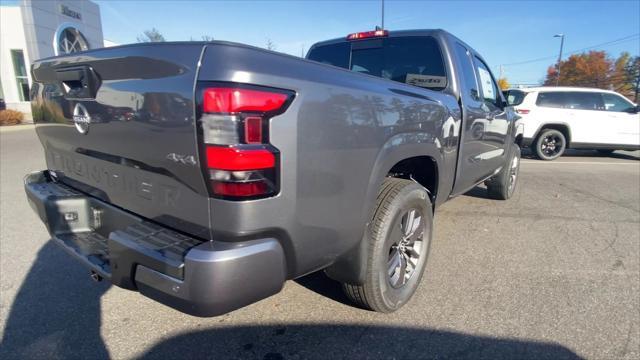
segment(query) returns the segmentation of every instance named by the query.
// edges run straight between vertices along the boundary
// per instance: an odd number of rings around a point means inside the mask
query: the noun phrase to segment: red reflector
[[[269,192],[269,188],[265,182],[259,181],[239,183],[212,181],[212,187],[215,194],[226,196],[237,196],[246,197],[260,195],[264,194]]]
[[[246,117],[244,120],[245,142],[248,144],[258,144],[262,143],[262,117]]]
[[[273,153],[267,150],[261,149],[240,149],[231,147],[209,146],[206,149],[207,167],[211,169],[230,170],[234,171],[263,169],[267,168],[271,168],[275,166],[275,157]]]
[[[530,110],[526,109],[516,109],[516,113],[521,114],[529,114],[530,112]]]
[[[371,31],[354,33],[350,34],[347,36],[347,40],[353,40],[369,38],[378,37],[384,37],[388,36],[388,31],[386,30],[374,30],[376,31]]]
[[[288,98],[286,94],[238,88],[208,88],[204,90],[203,103],[203,110],[207,113],[218,113],[253,112],[266,112],[276,110],[282,107]]]

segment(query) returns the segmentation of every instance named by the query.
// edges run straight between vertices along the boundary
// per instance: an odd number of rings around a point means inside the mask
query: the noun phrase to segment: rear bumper
[[[197,316],[216,316],[244,306],[279,292],[284,284],[286,274],[284,252],[278,241],[272,238],[267,238],[241,242],[232,242],[201,241],[148,221],[52,180],[47,171],[28,174],[24,182],[28,201],[48,229],[53,241],[94,272],[120,287],[139,291],[144,295],[183,312]]]

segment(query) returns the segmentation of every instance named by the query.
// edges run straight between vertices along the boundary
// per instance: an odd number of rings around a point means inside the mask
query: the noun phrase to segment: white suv
[[[533,152],[542,160],[552,160],[558,158],[567,148],[582,149],[595,149],[604,153],[610,153],[616,150],[640,150],[640,119],[638,106],[634,104],[616,92],[598,89],[563,87],[540,87],[536,88],[511,89],[504,92],[508,102],[521,118],[519,122],[524,126],[522,146],[531,146]]]

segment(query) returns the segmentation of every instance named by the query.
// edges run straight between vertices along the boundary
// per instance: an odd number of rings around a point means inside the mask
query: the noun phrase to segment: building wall
[[[2,84],[2,91],[7,107],[25,112],[27,119],[31,119],[29,102],[20,100],[11,53],[11,49],[23,50],[25,64],[28,70],[32,61],[56,55],[57,37],[61,29],[71,26],[79,30],[87,41],[90,48],[102,48],[104,44],[99,5],[88,0],[21,0],[20,6],[0,6],[0,80]],[[31,86],[31,75],[28,71],[28,79]]]
[[[25,46],[26,42],[25,37],[21,14],[21,8],[17,6],[2,6],[0,9],[0,80],[2,84],[2,93],[8,108],[30,113],[30,107],[28,102],[20,102],[18,87],[16,80],[12,58],[11,54],[11,50],[23,50],[26,65],[30,65],[30,60],[28,52]],[[31,84],[30,73],[29,75],[29,83]]]
[[[70,24],[77,28],[86,38],[91,48],[98,48],[103,47],[103,37],[99,5],[87,0],[22,0],[21,5],[27,45],[32,60],[48,57],[55,56],[54,47],[54,38],[61,25]],[[80,15],[80,20],[63,13],[63,7]]]

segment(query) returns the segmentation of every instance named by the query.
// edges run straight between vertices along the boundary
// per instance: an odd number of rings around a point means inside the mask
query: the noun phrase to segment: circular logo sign
[[[73,121],[77,130],[82,134],[88,133],[91,120],[91,118],[85,106],[80,103],[77,103],[74,108],[73,115]]]

